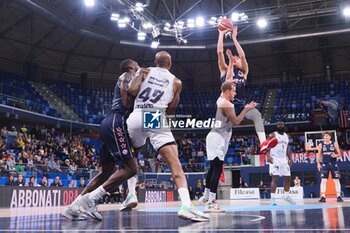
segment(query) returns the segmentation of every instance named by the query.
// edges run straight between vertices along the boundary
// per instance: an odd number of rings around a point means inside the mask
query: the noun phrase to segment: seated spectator
[[[25,169],[25,164],[24,166],[23,161],[21,158],[16,166],[15,165],[15,170],[20,174],[22,174],[23,173]]]
[[[45,176],[44,175],[40,183],[39,182],[39,186],[46,187],[48,187],[47,177]]]
[[[79,187],[85,187],[86,185],[85,186],[85,181],[82,177],[80,180],[80,182],[78,186]]]
[[[75,180],[71,180],[68,186],[69,188],[73,188],[75,186],[74,181]]]
[[[15,186],[16,184],[14,180],[14,176],[11,174],[9,177],[9,178],[5,185],[8,186]]]
[[[258,187],[260,192],[260,196],[262,199],[266,199],[267,197],[267,192],[266,185],[262,182],[264,181],[260,181],[260,183]]]
[[[56,176],[55,180],[51,183],[50,187],[62,187],[62,183],[59,176]]]
[[[19,174],[16,182],[16,186],[19,186],[24,187],[25,186],[25,182],[23,178],[23,175],[20,174],[20,176]]]
[[[296,176],[294,180],[294,187],[300,187],[301,186],[301,182],[298,176]]]
[[[189,187],[189,192],[191,201],[194,200],[195,200],[195,194],[192,186]]]
[[[248,188],[248,184],[244,182],[244,181],[240,176],[240,186],[238,187],[243,188]]]
[[[35,176],[31,176],[28,184],[29,187],[33,187],[37,186],[35,183]]]

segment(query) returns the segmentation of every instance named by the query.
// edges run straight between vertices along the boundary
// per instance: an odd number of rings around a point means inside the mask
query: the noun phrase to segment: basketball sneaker
[[[260,144],[260,154],[265,154],[273,148],[278,144],[278,140],[275,136],[274,138],[268,139],[267,139],[263,142]]]
[[[226,211],[223,209],[221,209],[219,205],[217,204],[219,203],[213,202],[211,203],[209,203],[205,212],[206,213],[223,213]]]
[[[287,202],[291,205],[296,205],[296,203],[291,197],[287,196],[283,196],[282,199],[283,200]]]
[[[324,203],[325,201],[326,203],[326,198],[325,197],[321,197],[319,201],[320,202]]]
[[[205,197],[205,195],[204,195],[199,199],[198,200],[201,204],[206,205],[208,204],[208,199],[209,198]]]
[[[78,206],[76,206],[68,205],[64,210],[62,214],[64,217],[73,221],[80,221],[87,220],[87,216],[80,211]]]
[[[120,207],[120,211],[129,211],[136,207],[138,204],[138,200],[135,194],[131,194],[133,195],[128,195],[124,202],[123,203],[121,209]]]
[[[182,205],[179,211],[178,212],[178,217],[185,220],[189,220],[199,222],[209,221],[210,220],[210,216],[208,214],[204,213],[193,206],[190,206]]]
[[[339,195],[337,198],[337,202],[343,202],[343,200]]]
[[[96,203],[92,200],[89,199],[88,194],[87,194],[83,196],[82,196],[81,200],[81,204],[84,209],[85,209],[87,214],[92,218],[96,220],[101,221],[103,219],[101,214],[97,211]]]

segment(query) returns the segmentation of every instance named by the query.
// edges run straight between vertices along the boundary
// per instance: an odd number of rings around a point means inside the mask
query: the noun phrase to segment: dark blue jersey
[[[323,141],[321,150],[322,156],[322,163],[335,163],[337,161],[336,158],[331,157],[332,154],[336,154],[336,151],[334,143],[332,142],[329,144],[325,144]]]
[[[119,112],[124,112],[126,113],[129,109],[122,105],[121,87],[122,85],[126,85],[130,82],[132,77],[131,74],[127,73],[123,73],[118,79],[114,89],[114,95],[112,103],[112,111],[114,112],[118,111]]]
[[[242,71],[242,70],[236,67],[234,67],[234,75],[233,80],[236,84],[236,94],[235,98],[239,99],[243,99],[244,98],[245,90],[246,80]],[[221,83],[225,82],[227,73],[227,71],[226,71],[225,75],[220,78]]]

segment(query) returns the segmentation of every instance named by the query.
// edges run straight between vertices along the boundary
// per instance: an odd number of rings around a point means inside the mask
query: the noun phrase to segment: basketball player
[[[289,197],[291,182],[291,177],[290,166],[292,165],[291,154],[288,147],[289,141],[289,136],[285,132],[285,126],[284,122],[280,121],[277,124],[277,131],[271,134],[269,138],[277,138],[278,143],[275,147],[271,149],[267,156],[267,159],[269,163],[269,172],[272,177],[271,186],[271,203],[274,207],[276,204],[276,193],[278,178],[282,176],[284,179],[284,194],[282,199],[286,201],[290,204],[295,205],[296,203]]]
[[[128,110],[132,107],[133,100],[128,94],[128,84],[132,78],[132,69],[134,72],[140,68],[135,61],[129,59],[121,62],[121,70],[125,71],[118,79],[114,91],[114,96],[112,106],[112,112],[105,117],[100,126],[101,139],[103,144],[100,156],[100,162],[102,166],[102,172],[92,179],[83,191],[72,204],[66,207],[62,215],[67,218],[73,220],[85,220],[87,216],[79,211],[81,206],[85,209],[87,214],[94,219],[98,220],[102,220],[102,215],[97,211],[96,204],[100,198],[128,179],[136,175],[137,173],[137,162],[132,153],[126,128],[126,118],[128,114]],[[122,163],[122,169],[115,171],[116,160]]]
[[[249,69],[245,54],[237,39],[237,27],[233,25],[232,32],[232,36],[233,42],[235,46],[239,56],[233,56],[230,50],[226,50],[226,53],[229,58],[232,57],[233,61],[233,69],[229,69],[229,68],[225,61],[223,41],[225,35],[230,29],[223,31],[219,31],[219,35],[217,45],[218,65],[220,72],[220,77],[221,83],[226,81],[233,80],[236,84],[236,90],[237,94],[234,101],[235,111],[236,115],[239,115],[242,110],[243,110],[246,103],[243,99],[245,91],[245,87],[247,80]],[[247,113],[244,117],[250,120],[253,120],[255,127],[260,143],[263,143],[266,139],[265,131],[262,117],[260,112],[255,108]]]
[[[237,117],[234,110],[234,104],[230,103],[233,101],[236,94],[236,84],[232,81],[226,81],[221,86],[221,94],[216,103],[217,108],[215,120],[221,122],[221,128],[213,128],[206,137],[206,145],[208,159],[210,162],[210,167],[206,177],[206,187],[203,195],[198,201],[204,204],[207,204],[207,212],[224,212],[224,210],[220,208],[216,201],[217,188],[222,170],[225,156],[227,152],[232,133],[232,129],[233,125],[238,125],[244,118],[248,112],[255,108],[256,103],[252,102],[244,106],[244,108]]]
[[[136,149],[142,147],[149,136],[151,143],[163,158],[168,165],[171,171],[173,180],[177,186],[179,195],[181,199],[182,205],[178,213],[178,217],[183,219],[195,221],[209,221],[209,215],[197,210],[191,203],[187,182],[180,162],[178,156],[177,146],[174,138],[169,128],[153,128],[154,123],[160,126],[162,117],[166,118],[165,114],[174,114],[175,110],[180,98],[180,94],[182,87],[182,83],[169,71],[172,65],[171,55],[165,51],[161,51],[156,54],[155,60],[156,67],[144,69],[140,69],[132,80],[129,85],[129,93],[135,97],[134,110],[130,115],[127,121],[128,130],[132,144]],[[149,124],[145,128],[143,121],[143,116],[147,114],[151,115]]]
[[[339,180],[340,178],[340,174],[337,162],[337,157],[340,157],[341,155],[338,143],[331,141],[331,132],[325,132],[323,137],[324,141],[318,145],[317,164],[317,168],[321,173],[321,197],[319,202],[326,202],[325,194],[326,188],[326,183],[328,178],[329,172],[330,172],[334,181],[337,195],[337,202],[344,202],[340,195],[341,189]]]

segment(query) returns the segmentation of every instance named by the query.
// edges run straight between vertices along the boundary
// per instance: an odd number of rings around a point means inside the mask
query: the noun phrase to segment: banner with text
[[[147,203],[162,202],[168,202],[177,201],[179,200],[177,191],[173,190],[152,189],[139,189],[138,192],[138,201],[141,202]]]
[[[76,188],[54,187],[49,188],[47,187],[19,187],[5,186],[0,188],[0,207],[12,208],[29,207],[54,207],[65,206],[71,204],[79,194],[82,190],[82,188]]]
[[[310,164],[314,164],[318,161],[316,161],[317,154],[315,153],[292,153],[292,159],[293,163],[301,164],[303,163]],[[342,163],[350,163],[350,152],[349,150],[345,150],[340,152],[342,156],[341,156],[337,158],[337,162]]]
[[[259,188],[234,188],[230,190],[230,199],[238,200],[241,199],[259,199],[260,197]]]
[[[303,199],[304,194],[303,189],[303,187],[291,187],[290,190],[290,197],[293,199]],[[282,187],[277,187],[276,192],[278,198],[281,198],[283,196],[284,192],[284,188]]]

